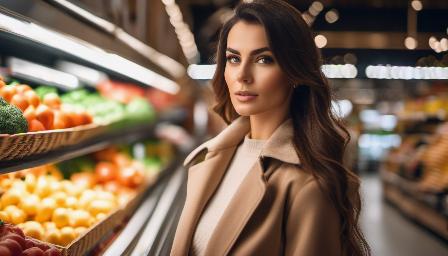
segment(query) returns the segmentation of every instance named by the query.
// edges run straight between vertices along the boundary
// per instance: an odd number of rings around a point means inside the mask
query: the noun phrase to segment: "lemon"
[[[9,190],[5,193],[3,195],[1,198],[1,204],[3,208],[5,208],[10,205],[17,205],[21,202],[21,198],[22,194],[21,195],[20,191],[13,189],[14,190]]]
[[[16,225],[25,222],[27,217],[26,213],[22,210],[21,209],[17,209],[17,210],[10,212],[10,219],[11,223],[15,224]]]
[[[85,227],[77,227],[73,230],[75,231],[75,236],[78,237],[84,234],[87,230],[87,228]]]
[[[25,235],[38,239],[42,239],[42,238],[44,235],[45,231],[43,227],[39,222],[33,221],[28,221],[23,224],[23,231]]]
[[[73,227],[78,227],[82,226],[85,227],[89,227],[91,223],[92,216],[87,211],[83,210],[74,210],[70,216],[70,225]]]
[[[61,191],[58,191],[51,195],[51,197],[55,200],[57,206],[59,207],[63,207],[65,206],[67,194],[66,193]]]
[[[77,198],[73,196],[70,196],[65,199],[65,207],[68,208],[74,209],[76,208],[78,204],[78,200]]]
[[[44,240],[47,242],[54,244],[60,245],[61,243],[61,234],[58,228],[53,228],[51,229],[46,230],[44,237]]]
[[[8,213],[5,211],[0,211],[0,220],[2,220],[4,222],[10,222],[10,218]]]
[[[66,246],[72,242],[76,237],[76,235],[75,230],[71,227],[65,227],[60,230],[61,235],[60,238],[60,244],[64,246]]]
[[[23,199],[19,206],[27,215],[32,216],[36,215],[37,213],[38,206],[40,203],[40,198],[36,195],[32,194],[24,198]]]
[[[35,175],[30,173],[25,176],[25,181],[24,181],[26,188],[28,192],[33,193],[36,187],[37,180]]]
[[[104,200],[94,200],[88,205],[87,210],[94,216],[95,216],[99,213],[108,213],[112,210],[114,206],[112,202]]]
[[[36,193],[39,197],[44,198],[51,194],[52,191],[50,185],[49,181],[43,176],[40,176],[37,181],[37,183],[35,189],[35,195]]]
[[[56,203],[54,199],[52,198],[44,198],[41,203],[38,207],[36,217],[35,215],[35,220],[42,223],[47,221],[51,219],[53,212],[54,211],[56,207]]]
[[[70,219],[68,210],[64,208],[56,208],[53,213],[52,218],[52,222],[54,222],[57,227],[60,228],[64,227],[69,225],[69,219]]]

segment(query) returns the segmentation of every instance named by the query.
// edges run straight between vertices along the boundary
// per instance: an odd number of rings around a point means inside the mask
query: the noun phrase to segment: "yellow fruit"
[[[116,196],[113,193],[105,191],[97,191],[96,196],[97,199],[106,200],[111,201],[111,202],[115,203],[117,199],[116,200]]]
[[[46,230],[44,237],[44,239],[45,241],[53,244],[57,244],[57,245],[61,244],[61,235],[60,231],[56,228],[52,228],[54,229],[50,229]]]
[[[19,210],[21,210],[15,205],[10,205],[4,208],[5,213],[6,211],[9,215],[10,217],[11,215],[11,213],[16,211]]]
[[[85,227],[77,227],[73,230],[75,231],[75,236],[78,237],[84,234],[87,230],[87,228]]]
[[[0,211],[0,220],[2,220],[4,222],[10,222],[10,218],[8,213],[5,211]]]
[[[33,193],[36,187],[37,180],[35,175],[30,173],[25,176],[25,181],[24,181],[26,188],[28,192]]]
[[[55,201],[57,206],[60,207],[64,207],[66,202],[66,197],[67,197],[66,193],[61,191],[57,191],[51,196]]]
[[[34,193],[38,195],[39,197],[44,198],[51,194],[51,189],[49,181],[43,176],[40,176],[37,181],[37,182]]]
[[[65,227],[60,230],[61,235],[60,240],[60,244],[64,246],[66,246],[72,242],[76,237],[75,230],[71,227]]]
[[[70,196],[65,199],[65,207],[68,208],[74,209],[76,208],[78,204],[78,200],[77,198],[73,196]]]
[[[45,222],[44,221],[43,226],[46,230],[53,229],[57,229],[56,224],[53,222]]]
[[[96,192],[92,190],[88,189],[83,192],[82,193],[79,199],[78,204],[78,209],[86,209],[90,203],[91,202],[96,199]]]
[[[88,205],[87,210],[94,216],[95,216],[99,213],[109,213],[113,208],[113,203],[109,201],[103,200],[94,200]]]
[[[22,210],[24,210],[27,215],[32,216],[36,215],[37,213],[38,205],[40,204],[40,200],[38,196],[33,194],[24,198],[19,206]]]
[[[75,186],[72,181],[66,180],[62,180],[64,181],[61,181],[62,190],[67,193],[67,195],[78,197],[84,190],[85,189],[79,186]]]
[[[51,180],[50,183],[50,189],[52,194],[56,193],[57,192],[62,191],[62,186],[59,181],[55,180]]]
[[[33,221],[28,221],[23,224],[23,231],[25,235],[30,236],[37,239],[42,239],[42,238],[44,235],[45,231],[41,224],[39,222]]]
[[[5,192],[1,198],[1,204],[3,208],[4,208],[10,205],[17,205],[21,202],[21,198],[22,194],[17,190],[13,189],[15,190],[9,190],[6,192]]]
[[[97,221],[100,221],[106,218],[107,216],[107,214],[105,213],[98,213],[95,218],[96,218]]]
[[[20,180],[14,180],[12,184],[10,189],[12,190],[14,189],[19,191],[20,192],[27,192],[27,190],[25,182],[19,179]]]
[[[69,225],[69,218],[70,220],[69,212],[67,209],[63,208],[58,208],[54,210],[52,217],[52,222],[54,222],[58,228],[61,228]]]
[[[70,225],[73,227],[81,227],[79,226],[89,227],[91,222],[92,217],[91,216],[87,211],[83,210],[74,210],[70,216]]]
[[[38,207],[37,213],[35,219],[37,221],[42,223],[47,221],[51,219],[53,212],[56,207],[56,203],[54,199],[52,198],[44,198],[41,202],[41,203]]]
[[[10,219],[11,223],[16,224],[16,225],[22,223],[26,221],[27,216],[25,212],[23,210],[19,209],[10,213]]]

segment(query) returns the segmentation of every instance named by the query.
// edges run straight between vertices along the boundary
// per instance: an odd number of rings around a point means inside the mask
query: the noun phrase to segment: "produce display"
[[[123,103],[115,99],[110,99],[97,92],[92,92],[85,89],[80,89],[60,94],[56,88],[48,86],[39,86],[34,89],[28,85],[15,82],[6,85],[0,76],[0,117],[1,123],[0,130],[0,134],[13,134],[49,130],[70,128],[91,123],[102,124],[109,124],[119,121],[130,122],[150,122],[154,120],[156,115],[155,111],[147,99],[143,98],[142,93],[120,93],[126,96]],[[111,93],[104,89],[100,92],[110,97]]]
[[[131,155],[132,147],[111,147],[93,154],[63,162],[56,165],[52,164],[28,169],[12,173],[0,175],[0,220],[6,223],[14,225],[22,230],[25,235],[44,242],[62,246],[67,246],[78,237],[83,235],[89,228],[105,218],[115,210],[126,205],[138,192],[138,188],[156,174],[162,168],[162,160],[175,154],[162,142],[157,143],[153,142],[147,144],[153,150],[144,152],[145,157],[141,161],[134,159]]]
[[[5,256],[14,256],[18,255],[27,256],[57,256],[61,255],[60,250],[54,247],[44,243],[42,243],[25,235],[21,229],[15,226],[0,221],[0,255]]]
[[[30,86],[14,82],[7,85],[0,77],[0,116],[2,125],[0,128],[0,134],[12,134],[48,130],[69,128],[92,123],[92,116],[84,110],[74,110],[63,105],[58,94],[54,92],[42,95],[41,98]]]

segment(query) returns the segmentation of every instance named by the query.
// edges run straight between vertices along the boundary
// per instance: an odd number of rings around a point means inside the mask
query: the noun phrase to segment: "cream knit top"
[[[199,256],[203,255],[209,240],[226,208],[233,196],[239,196],[235,194],[240,185],[245,177],[257,160],[261,152],[263,146],[266,140],[261,140],[251,139],[246,135],[243,143],[238,147],[228,168],[219,186],[207,205],[199,221],[195,232],[193,238],[190,254],[195,256]]]

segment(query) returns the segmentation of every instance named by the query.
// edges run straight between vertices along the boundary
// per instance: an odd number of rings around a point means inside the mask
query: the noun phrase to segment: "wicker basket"
[[[19,160],[31,155],[41,154],[50,151],[66,146],[77,144],[95,136],[102,132],[105,128],[105,126],[101,126],[94,124],[90,124],[67,129],[51,130],[10,135],[6,134],[0,134],[0,160]]]

